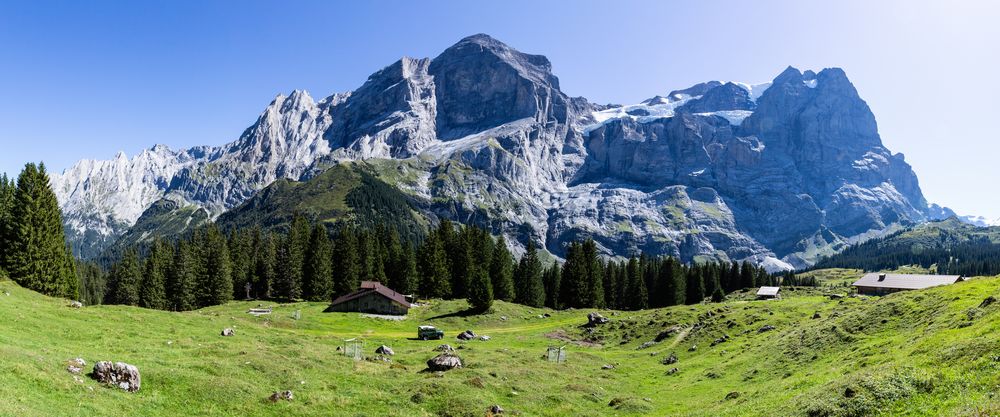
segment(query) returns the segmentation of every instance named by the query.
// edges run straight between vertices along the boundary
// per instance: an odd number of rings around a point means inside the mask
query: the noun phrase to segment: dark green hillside
[[[164,239],[170,239],[185,234],[210,221],[208,213],[203,209],[193,206],[181,206],[176,202],[165,198],[156,202],[137,220],[136,224],[125,233],[105,255],[105,260],[115,260],[124,248],[135,247],[146,248],[157,238]]]
[[[300,182],[282,179],[265,188],[245,203],[220,216],[217,221],[224,229],[261,227],[266,230],[287,231],[294,216],[299,214],[319,222],[333,223],[343,221],[366,228],[373,228],[379,225],[394,228],[407,240],[420,240],[430,225],[423,203],[392,185],[380,179],[373,166],[363,162],[349,162],[335,165],[322,173],[306,181]]]
[[[994,275],[1000,273],[1000,227],[977,227],[962,222],[955,218],[941,221],[925,223],[881,238],[875,239],[850,247],[839,254],[823,259],[816,264],[815,268],[858,268],[868,270],[890,270],[909,265],[917,265],[944,274],[959,274],[968,276],[983,275]]]

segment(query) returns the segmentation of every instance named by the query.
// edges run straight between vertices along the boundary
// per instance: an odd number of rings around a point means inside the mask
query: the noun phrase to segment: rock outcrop
[[[100,361],[95,364],[92,375],[99,382],[113,386],[129,392],[135,392],[139,390],[141,386],[141,377],[138,368],[132,365],[121,362]]]

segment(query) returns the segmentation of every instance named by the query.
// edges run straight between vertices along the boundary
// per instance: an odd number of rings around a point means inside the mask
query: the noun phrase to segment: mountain
[[[255,207],[274,207],[273,199],[288,193],[264,189],[290,187],[279,179],[308,182],[328,169],[355,160],[400,170],[377,169],[378,180],[403,192],[425,219],[446,218],[479,225],[507,237],[516,251],[532,240],[559,256],[568,241],[592,237],[605,255],[625,255],[642,251],[694,259],[752,260],[775,269],[804,267],[851,244],[898,228],[939,217],[922,195],[917,178],[902,156],[883,147],[872,112],[841,69],[802,72],[790,66],[769,83],[758,84],[712,81],[657,96],[634,105],[598,105],[564,94],[547,58],[518,51],[483,34],[467,37],[432,59],[404,58],[373,74],[354,92],[334,94],[316,103],[301,90],[275,99],[237,141],[220,147],[173,151],[158,146],[133,158],[99,162],[85,160],[53,179],[78,253],[95,254],[123,234],[158,200],[167,198],[178,206],[204,209],[212,220],[233,209],[232,218],[270,219]],[[314,193],[344,193],[329,188],[305,186]]]

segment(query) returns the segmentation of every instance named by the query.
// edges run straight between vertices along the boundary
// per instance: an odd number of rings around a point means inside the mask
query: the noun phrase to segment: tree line
[[[78,298],[79,292],[76,265],[72,252],[66,242],[58,201],[50,186],[50,180],[44,164],[28,163],[14,182],[5,175],[0,176],[0,277],[8,277],[23,287],[48,295],[74,299]]]
[[[441,221],[419,244],[401,239],[396,228],[359,229],[349,226],[329,227],[296,215],[287,234],[264,232],[257,228],[234,230],[227,234],[214,224],[201,228],[173,244],[157,240],[142,258],[134,248],[111,266],[101,302],[174,310],[186,310],[224,303],[232,299],[259,298],[289,300],[329,301],[357,289],[362,281],[378,281],[399,292],[427,298],[467,299],[473,311],[487,310],[495,299],[537,307],[566,308],[602,307],[620,309],[637,309],[699,303],[708,298],[720,302],[729,292],[761,285],[777,285],[777,278],[748,262],[714,263],[687,265],[672,257],[637,256],[624,261],[604,261],[592,239],[568,244],[566,263],[543,263],[540,252],[530,243],[521,258],[515,259],[503,237],[494,238],[484,229]],[[82,286],[89,290],[98,286],[85,282]]]
[[[906,266],[915,265],[934,270],[939,274],[974,276],[991,276],[1000,274],[1000,244],[995,243],[987,236],[974,236],[962,237],[950,236],[942,232],[937,241],[926,239],[918,245],[908,239],[899,239],[901,232],[882,238],[877,238],[848,248],[839,254],[820,260],[813,268],[855,268],[871,271],[891,270]]]

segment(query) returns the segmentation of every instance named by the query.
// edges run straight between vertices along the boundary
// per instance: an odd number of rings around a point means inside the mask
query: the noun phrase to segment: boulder
[[[812,315],[812,319],[817,319],[821,318],[821,316],[819,312],[815,312],[813,316]]]
[[[504,414],[504,409],[499,405],[493,405],[489,408],[489,413],[492,415]]]
[[[664,358],[661,362],[661,363],[665,365],[669,365],[674,364],[678,362],[678,359],[675,353],[672,352],[671,354]]]
[[[82,308],[83,306],[83,304],[81,302],[77,301],[72,301],[69,306],[72,308]]]
[[[604,364],[601,369],[606,370],[611,370],[615,369],[615,366],[610,364]]]
[[[379,355],[391,356],[395,354],[391,347],[384,345],[382,345],[377,348],[376,347],[375,353]]]
[[[92,375],[99,382],[117,387],[129,392],[135,392],[139,390],[141,385],[141,378],[139,370],[135,366],[121,362],[100,361],[95,364]]]
[[[443,352],[454,352],[455,349],[451,346],[447,344],[443,344],[434,349],[436,350],[434,351]]]
[[[427,361],[428,368],[432,371],[438,372],[439,371],[446,371],[457,368],[461,368],[463,365],[459,357],[450,353],[442,353]]]
[[[460,340],[464,340],[466,341],[474,339],[477,337],[475,333],[471,330],[466,330],[458,335],[457,338]]]
[[[73,374],[80,374],[86,365],[85,359],[79,358],[75,358],[67,361],[67,371]]]
[[[487,341],[491,340],[491,337],[487,335],[484,335],[479,337],[479,339],[483,341]]]
[[[649,341],[640,345],[637,349],[638,350],[646,349],[655,345],[656,345],[657,342],[653,341]]]
[[[231,328],[226,328],[222,330],[221,335],[226,337],[235,335],[235,331]]]
[[[605,318],[600,314],[596,312],[592,312],[587,315],[588,320],[587,327],[593,327],[599,325],[608,323],[609,319]]]
[[[284,400],[289,401],[293,400],[294,396],[292,390],[287,390],[285,391],[278,391],[273,393],[268,399],[272,402],[276,402]]]
[[[992,304],[998,300],[993,296],[989,296],[983,300],[979,306],[979,308],[984,308]]]
[[[758,333],[761,333],[774,330],[776,329],[774,326],[770,325],[763,325],[758,331]]]
[[[672,368],[666,372],[667,375],[671,375],[675,374],[680,371],[679,370],[679,369],[675,367],[673,368]]]
[[[732,400],[736,399],[740,397],[740,393],[735,391],[727,394],[725,398],[727,400]]]
[[[690,352],[696,351],[697,349],[697,345],[693,345],[687,350]]]

